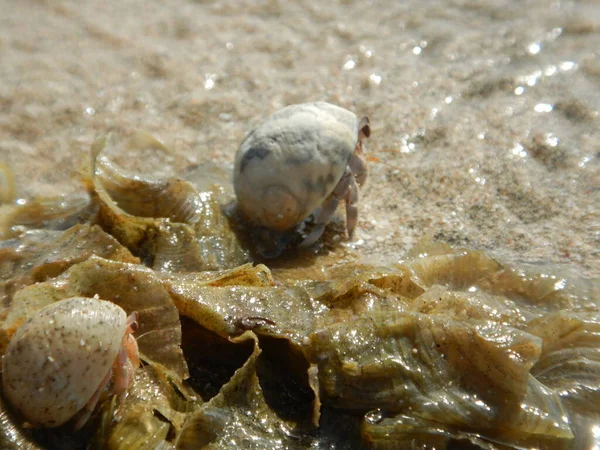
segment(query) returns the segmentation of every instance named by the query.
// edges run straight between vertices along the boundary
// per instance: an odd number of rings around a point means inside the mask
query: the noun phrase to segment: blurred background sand
[[[600,4],[596,1],[505,0],[391,1],[236,1],[24,1],[0,0],[0,161],[8,164],[16,175],[19,197],[62,194],[80,189],[79,174],[92,140],[113,129],[124,132],[144,129],[170,146],[173,154],[168,167],[153,166],[152,160],[115,154],[123,163],[139,169],[178,173],[210,160],[229,168],[238,145],[252,127],[279,108],[292,103],[325,100],[371,117],[373,133],[369,143],[370,179],[362,195],[359,223],[354,246],[367,260],[397,262],[417,242],[427,236],[461,246],[479,248],[511,260],[559,264],[586,275],[600,276]]]

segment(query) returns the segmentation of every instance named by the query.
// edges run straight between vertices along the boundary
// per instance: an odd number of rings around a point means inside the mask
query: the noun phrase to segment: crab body
[[[42,309],[19,328],[10,342],[2,361],[4,395],[32,426],[56,427],[64,424],[75,417],[75,428],[79,428],[87,421],[103,389],[112,378],[113,393],[121,393],[131,385],[133,368],[139,364],[136,341],[131,334],[137,327],[135,313],[128,318],[124,310],[111,302],[90,298],[75,297],[54,303]]]
[[[306,238],[305,244],[316,241],[341,200],[345,200],[347,205],[347,229],[351,237],[356,223],[356,204],[358,200],[358,185],[362,185],[366,177],[366,165],[361,157],[362,139],[370,134],[368,119],[359,120],[354,113],[340,107],[322,102],[290,105],[277,112],[246,136],[235,156],[234,182],[238,211],[251,223],[278,231],[285,231],[293,229],[311,214],[316,213],[317,233]]]

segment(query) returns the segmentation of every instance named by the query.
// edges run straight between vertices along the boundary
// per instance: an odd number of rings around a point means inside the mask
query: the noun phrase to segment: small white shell
[[[240,213],[253,223],[278,231],[290,229],[314,212],[334,189],[342,176],[357,144],[359,123],[355,114],[343,108],[323,102],[290,105],[277,112],[249,134],[242,143],[236,154],[234,173],[234,186]]]
[[[2,361],[4,394],[13,406],[22,413],[25,419],[34,426],[55,427],[64,424],[85,406],[111,368],[119,350],[127,327],[127,317],[124,310],[111,302],[88,298],[75,297],[54,303],[42,309],[19,328],[10,342]]]

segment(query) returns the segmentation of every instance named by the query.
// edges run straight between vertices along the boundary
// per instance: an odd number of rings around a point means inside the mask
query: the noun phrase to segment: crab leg
[[[127,318],[127,327],[123,341],[123,346],[125,350],[133,368],[137,368],[140,364],[138,347],[137,340],[133,337],[133,333],[137,332],[139,327],[138,320],[138,313],[133,311]]]
[[[359,192],[358,185],[356,179],[352,177],[350,184],[346,192],[346,227],[349,239],[352,239],[357,222],[358,216],[358,208]]]
[[[348,164],[359,186],[362,187],[366,180],[368,173],[368,167],[366,161],[360,152],[356,151],[352,156]],[[359,143],[358,145],[363,145],[365,144]]]
[[[347,166],[345,172],[332,193],[324,203],[323,203],[321,211],[315,221],[316,224],[312,231],[307,235],[300,245],[300,247],[308,247],[315,243],[319,239],[323,232],[327,223],[329,223],[341,200],[348,197],[348,191],[352,189],[352,185],[356,186],[356,182],[351,170],[350,166]],[[354,225],[356,221],[356,216],[354,219]]]
[[[138,328],[138,315],[135,311],[127,317],[127,326],[120,350],[113,365],[114,377],[114,385],[113,389],[114,393],[121,394],[127,391],[133,380],[134,369],[140,365],[137,342],[132,335]]]
[[[126,392],[133,380],[133,367],[127,355],[127,350],[122,346],[113,365],[114,377],[114,381],[113,392],[118,395]]]

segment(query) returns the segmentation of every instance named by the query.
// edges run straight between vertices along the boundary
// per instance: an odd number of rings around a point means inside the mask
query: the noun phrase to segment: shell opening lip
[[[363,137],[369,138],[371,134],[370,124],[370,120],[367,116],[363,116],[360,121],[359,124],[359,133],[363,135],[365,136]]]
[[[262,201],[256,202],[252,205],[244,205],[240,203],[238,205],[243,216],[247,218],[252,224],[263,226],[272,230],[281,232],[293,229],[302,218],[299,211],[300,204],[297,197],[286,186],[276,185],[270,185],[265,188],[261,195]]]

